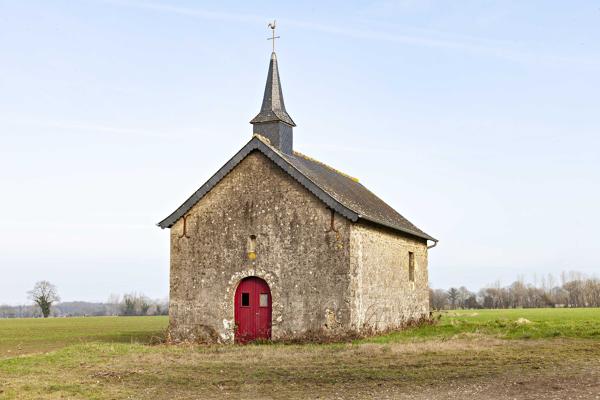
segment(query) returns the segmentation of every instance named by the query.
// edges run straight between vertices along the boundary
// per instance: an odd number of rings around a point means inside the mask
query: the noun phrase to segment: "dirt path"
[[[373,398],[382,399],[439,400],[446,399],[517,400],[526,399],[561,400],[570,399],[600,399],[600,368],[588,368],[575,371],[556,370],[554,374],[535,375],[522,377],[515,376],[501,377],[492,380],[487,379],[445,382],[425,387],[415,388],[413,392],[391,387],[369,393],[358,393],[354,396],[344,398],[367,399]],[[320,399],[334,399],[342,397],[332,397],[324,396]]]

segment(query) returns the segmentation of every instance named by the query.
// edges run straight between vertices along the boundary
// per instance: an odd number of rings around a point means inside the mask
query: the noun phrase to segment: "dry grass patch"
[[[229,345],[147,345],[165,321],[132,319],[71,321],[65,319],[51,322],[58,329],[45,331],[33,322],[27,322],[34,333],[31,337],[18,334],[17,324],[0,326],[0,395],[0,399],[237,399],[241,398],[284,399],[439,398],[592,398],[600,392],[600,346],[595,332],[600,325],[594,310],[550,314],[546,311],[515,310],[507,313],[485,311],[465,312],[453,317],[443,317],[440,324],[417,327],[410,330],[346,343],[320,344],[268,344],[241,346]],[[22,341],[37,352],[13,357],[1,352]],[[516,325],[519,317],[530,319],[532,324]],[[559,337],[536,339],[549,336],[553,329],[561,333]],[[138,322],[146,323],[146,331],[140,330]],[[58,345],[58,350],[39,354],[47,350]],[[13,336],[1,336],[7,332],[14,332]]]
[[[600,349],[594,341],[580,340],[505,341],[494,338],[472,337],[467,339],[420,341],[405,343],[379,344],[370,343],[325,345],[176,346],[161,345],[153,346],[114,344],[89,344],[73,346],[51,354],[30,356],[0,361],[0,377],[4,398],[11,399],[95,398],[105,399],[149,398],[153,399],[270,398],[276,399],[343,398],[390,398],[456,390],[463,394],[476,387],[496,387],[497,383],[551,381],[558,377],[571,376],[574,382],[584,382],[580,371],[586,371],[587,376],[599,376]],[[571,386],[564,385],[558,392],[571,390]]]
[[[87,363],[69,376],[61,375],[63,382],[87,382],[91,389],[99,390],[110,398],[126,398],[131,394],[150,393],[154,399],[181,398],[228,398],[257,395],[261,398],[331,398],[333,392],[344,398],[359,398],[370,393],[392,394],[413,393],[415,389],[426,391],[428,387],[444,387],[453,382],[459,382],[463,385],[487,385],[497,381],[545,377],[549,379],[559,370],[562,375],[583,367],[597,371],[588,360],[600,358],[600,351],[589,343],[568,340],[535,342],[531,341],[501,341],[497,339],[477,338],[426,342],[383,344],[303,345],[199,346],[157,346],[141,351],[122,351],[116,348],[113,355],[99,348],[84,349],[86,353],[105,353],[102,362]]]

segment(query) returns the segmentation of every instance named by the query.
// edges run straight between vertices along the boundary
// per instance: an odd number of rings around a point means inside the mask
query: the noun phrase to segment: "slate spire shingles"
[[[293,127],[297,126],[287,112],[285,108],[278,68],[276,53],[274,51],[271,56],[261,109],[259,113],[249,122],[253,124],[260,123],[281,121]]]

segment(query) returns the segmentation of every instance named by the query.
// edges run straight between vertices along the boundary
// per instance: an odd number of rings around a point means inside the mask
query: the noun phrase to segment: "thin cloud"
[[[264,23],[267,19],[262,16],[243,14],[216,12],[195,8],[176,6],[165,4],[146,2],[123,0],[100,0],[101,2],[121,6],[126,6],[151,10],[168,12],[185,16],[196,17],[203,19],[230,22],[257,22]]]
[[[598,66],[598,59],[579,59],[572,57],[561,57],[554,54],[545,54],[524,48],[521,50],[510,47],[510,43],[504,43],[476,38],[469,38],[462,35],[457,40],[436,38],[423,35],[416,35],[392,33],[375,30],[355,29],[291,19],[280,18],[280,21],[287,25],[311,31],[358,39],[365,39],[417,46],[476,53],[522,63],[548,64],[555,66],[562,64],[589,66]],[[150,2],[123,0],[98,0],[104,3],[122,6],[165,12],[202,19],[229,22],[254,23],[265,23],[269,17],[259,15],[216,12],[198,8],[194,8]],[[436,32],[436,35],[458,36],[442,32]]]

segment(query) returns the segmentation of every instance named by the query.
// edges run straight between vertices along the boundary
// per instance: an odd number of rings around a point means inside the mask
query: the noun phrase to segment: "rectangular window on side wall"
[[[415,280],[415,265],[414,254],[413,252],[409,252],[409,280],[410,282],[414,282]]]

